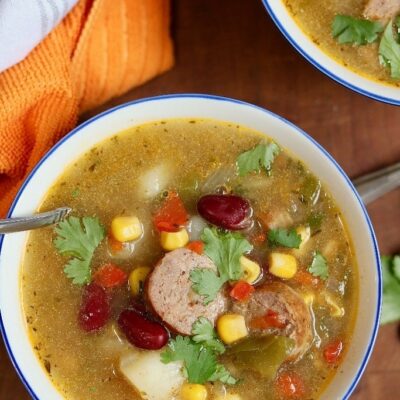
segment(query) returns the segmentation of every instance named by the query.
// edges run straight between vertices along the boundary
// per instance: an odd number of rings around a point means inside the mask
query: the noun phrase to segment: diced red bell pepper
[[[174,191],[170,191],[167,196],[160,208],[158,209],[153,218],[154,225],[158,231],[177,232],[181,227],[187,223],[188,219],[188,215],[183,203],[178,194]]]
[[[289,399],[295,399],[302,398],[306,392],[304,383],[301,377],[297,373],[293,372],[283,372],[277,377],[276,382],[276,389],[278,393],[280,398]]]
[[[108,244],[113,253],[115,253],[119,252],[123,250],[123,243],[117,240],[110,234],[109,233],[107,240],[108,240]]]
[[[93,279],[96,283],[104,288],[111,288],[119,286],[123,284],[127,281],[127,275],[125,271],[113,264],[111,263],[103,265],[94,275]]]
[[[263,316],[253,318],[250,322],[250,326],[253,328],[257,329],[261,329],[276,328],[281,329],[285,328],[286,324],[286,322],[282,320],[278,313],[272,310],[268,310],[266,314]]]
[[[185,247],[188,249],[201,255],[204,251],[204,243],[201,241],[192,241]]]
[[[325,361],[330,364],[334,364],[338,361],[343,350],[343,343],[341,340],[337,339],[329,343],[324,349],[323,353]]]
[[[253,286],[248,283],[244,281],[238,281],[233,287],[231,291],[230,292],[230,296],[234,299],[238,301],[244,301],[248,300],[250,296],[255,290]]]

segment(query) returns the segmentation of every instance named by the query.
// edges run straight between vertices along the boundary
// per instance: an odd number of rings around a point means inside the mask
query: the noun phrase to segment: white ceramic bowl
[[[140,100],[125,104],[105,112],[84,123],[69,134],[50,150],[27,179],[16,198],[10,212],[10,216],[20,216],[32,214],[41,203],[45,194],[69,164],[99,142],[129,127],[160,119],[187,117],[212,118],[244,125],[271,136],[280,144],[289,149],[308,165],[311,170],[321,179],[333,195],[345,216],[353,239],[360,272],[359,282],[360,290],[359,304],[356,325],[352,343],[333,381],[322,397],[326,400],[345,399],[349,397],[365,368],[374,344],[378,326],[381,297],[381,278],[378,249],[370,221],[363,205],[348,177],[327,152],[309,136],[291,123],[261,108],[235,100],[203,95],[173,95]],[[23,382],[34,399],[47,400],[63,399],[53,386],[37,360],[28,338],[21,306],[20,277],[19,273],[28,233],[18,233],[5,236],[0,244],[0,291],[1,327],[5,343],[10,356]]]
[[[383,102],[396,105],[400,105],[400,89],[390,85],[371,80],[356,73],[345,67],[334,59],[329,56],[304,33],[294,20],[285,6],[282,0],[261,0],[273,20],[283,34],[296,50],[318,69],[339,83],[361,94]]]

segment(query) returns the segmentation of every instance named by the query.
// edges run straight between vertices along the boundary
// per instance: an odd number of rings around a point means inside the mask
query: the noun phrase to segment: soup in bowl
[[[322,1],[284,0],[263,0],[264,5],[281,31],[294,47],[309,61],[316,67],[338,82],[362,94],[384,102],[399,105],[400,101],[399,81],[400,77],[400,65],[395,55],[400,49],[398,30],[400,7],[398,1],[384,0],[353,0],[349,1],[329,0]]]
[[[48,153],[26,181],[12,207],[11,217],[67,206],[72,207],[72,214],[56,226],[4,236],[0,255],[0,299],[3,333],[11,358],[32,397],[43,400],[66,399],[201,400],[347,398],[363,373],[375,339],[380,307],[380,279],[379,258],[372,228],[362,203],[343,171],[317,143],[290,123],[258,107],[233,100],[201,95],[179,95],[148,99],[124,105],[104,113],[77,128]]]

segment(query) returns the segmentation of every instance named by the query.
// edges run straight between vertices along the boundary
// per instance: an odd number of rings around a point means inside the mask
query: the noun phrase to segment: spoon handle
[[[47,226],[58,223],[63,219],[71,212],[71,208],[67,207],[63,207],[50,211],[33,215],[28,217],[22,217],[0,220],[0,234],[12,233],[17,232],[34,229],[41,227]]]
[[[363,176],[354,180],[353,182],[362,199],[365,204],[368,204],[389,192],[399,187],[400,187],[400,161],[398,163]]]

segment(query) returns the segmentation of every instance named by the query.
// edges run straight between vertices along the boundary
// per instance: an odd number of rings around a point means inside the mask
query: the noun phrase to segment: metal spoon
[[[12,218],[0,220],[0,234],[12,233],[17,232],[34,229],[47,226],[58,223],[66,217],[70,213],[72,209],[68,207],[63,207],[54,210],[33,215],[34,216]]]
[[[368,204],[387,193],[399,187],[400,187],[400,162],[390,166],[379,170],[356,179],[353,182],[361,197],[364,203]],[[71,212],[71,208],[67,207],[63,207],[55,210],[37,214],[33,216],[13,218],[0,220],[0,234],[10,233],[34,229],[47,226],[58,223],[62,220]]]

